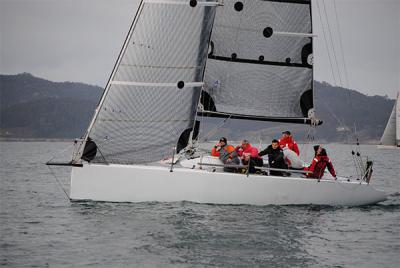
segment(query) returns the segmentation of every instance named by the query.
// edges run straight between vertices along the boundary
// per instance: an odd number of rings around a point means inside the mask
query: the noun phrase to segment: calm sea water
[[[59,151],[69,146],[69,143],[23,142],[1,142],[1,184],[0,197],[1,207],[0,216],[1,220],[0,263],[6,267],[224,267],[399,267],[400,255],[400,150],[379,150],[374,146],[362,146],[361,151],[375,161],[374,186],[388,192],[388,201],[372,206],[358,207],[284,206],[238,206],[199,204],[186,202],[166,203],[133,203],[69,202],[51,172],[55,172],[64,187],[68,190],[69,168],[50,169],[43,164]],[[351,174],[353,164],[348,145],[326,145],[339,174]]]

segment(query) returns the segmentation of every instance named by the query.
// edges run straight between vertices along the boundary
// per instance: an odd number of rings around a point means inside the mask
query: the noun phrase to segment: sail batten
[[[178,87],[179,82],[182,82],[180,81],[175,82],[177,83],[158,83],[144,82],[124,81],[112,81],[111,84],[116,85],[124,85],[139,86],[158,87]],[[198,87],[203,85],[205,83],[201,82],[188,82],[186,83],[182,81],[184,84],[183,85],[183,86],[188,87]]]
[[[265,65],[272,65],[279,66],[294,67],[311,68],[313,67],[308,64],[298,63],[284,62],[268,61],[257,59],[234,58],[230,57],[226,57],[220,56],[211,55],[207,58],[215,60],[231,62],[244,63],[254,64]]]
[[[222,113],[218,112],[204,111],[198,111],[198,115],[201,116],[220,118],[238,119],[241,120],[260,121],[269,122],[290,123],[297,124],[316,125],[320,125],[324,122],[322,120],[318,120],[306,117],[302,118],[279,117],[273,117],[255,116],[251,116],[239,114]]]

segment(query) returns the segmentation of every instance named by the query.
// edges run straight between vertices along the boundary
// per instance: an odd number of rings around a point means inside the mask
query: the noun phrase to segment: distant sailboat
[[[400,148],[400,95],[398,92],[397,97],[390,116],[385,129],[380,141],[380,148]]]

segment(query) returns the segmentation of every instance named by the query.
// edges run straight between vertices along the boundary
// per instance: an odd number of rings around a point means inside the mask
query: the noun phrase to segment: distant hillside
[[[323,83],[315,82],[315,104],[318,116],[324,120],[324,124],[320,126],[318,132],[321,132],[327,140],[342,141],[345,137],[346,128],[356,129],[358,135],[361,141],[366,142],[378,141],[381,137],[395,101],[382,96],[368,96],[353,90],[332,86],[327,83]]]
[[[102,93],[103,89],[99,87],[78,83],[67,82],[57,83],[35,77],[26,73],[15,75],[0,75],[0,113],[0,137],[5,138],[70,138],[81,137],[84,133]],[[315,82],[315,104],[318,117],[324,121],[323,125],[317,128],[316,133],[311,132],[312,136],[321,141],[327,141],[346,142],[350,129],[356,128],[361,142],[376,142],[381,136],[395,101],[381,96],[367,96],[356,91],[338,87],[334,87],[326,83]],[[223,135],[236,140],[244,138],[267,141],[278,136],[282,130],[290,129],[294,132],[297,140],[302,141],[307,135],[309,130],[308,126],[262,122],[251,122],[239,120],[230,120],[221,129],[207,138],[215,139]],[[203,125],[204,130],[200,133],[204,136],[223,120],[220,119],[206,119]]]
[[[35,77],[26,73],[15,75],[0,75],[0,94],[1,98],[0,105],[0,136],[4,138],[69,138],[80,137],[84,132],[96,106],[103,90],[99,87],[78,83],[65,82],[59,83],[53,82]]]

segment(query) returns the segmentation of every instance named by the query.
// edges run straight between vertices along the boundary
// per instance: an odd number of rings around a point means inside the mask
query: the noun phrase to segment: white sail
[[[311,1],[248,1],[224,0],[224,6],[218,8],[216,13],[207,63],[205,78],[206,83],[203,101],[204,110],[215,113],[243,115],[249,118],[307,118],[313,106],[313,85]]]
[[[396,146],[400,146],[400,110],[399,99],[399,95],[398,95],[390,116],[383,134],[381,138],[380,143],[381,145]]]
[[[209,40],[216,7],[219,2],[213,1],[163,0],[143,0],[139,8],[130,30],[119,58],[106,88],[94,119],[85,137],[96,143],[97,153],[91,162],[134,164],[152,162],[171,155],[179,140],[187,139],[194,125],[198,100],[200,96]]]
[[[400,146],[400,93],[397,94],[396,107],[396,144],[399,148]]]

